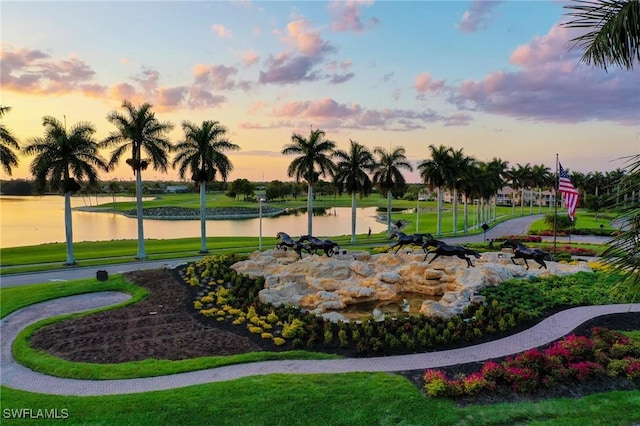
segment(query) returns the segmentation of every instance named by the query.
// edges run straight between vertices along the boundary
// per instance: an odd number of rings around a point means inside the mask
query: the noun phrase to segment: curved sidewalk
[[[510,355],[549,343],[562,337],[586,321],[598,316],[616,313],[640,312],[640,304],[631,304],[579,307],[563,311],[518,334],[478,345],[453,350],[374,358],[354,358],[330,360],[297,360],[269,361],[235,365],[157,377],[119,380],[86,380],[58,378],[35,372],[18,364],[12,357],[11,347],[18,333],[30,324],[52,316],[109,306],[128,300],[129,295],[116,292],[103,292],[61,298],[28,306],[5,317],[0,324],[1,343],[0,352],[0,384],[12,388],[46,394],[87,396],[125,394],[171,389],[199,384],[237,379],[243,377],[276,373],[295,374],[362,372],[388,372],[442,367],[456,364],[480,361]]]

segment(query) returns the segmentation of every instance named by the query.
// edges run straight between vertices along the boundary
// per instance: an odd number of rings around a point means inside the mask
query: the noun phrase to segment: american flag
[[[571,182],[568,172],[564,169],[559,162],[559,172],[558,191],[562,194],[565,205],[568,211],[568,215],[573,222],[575,213],[579,199],[579,193],[578,191]]]

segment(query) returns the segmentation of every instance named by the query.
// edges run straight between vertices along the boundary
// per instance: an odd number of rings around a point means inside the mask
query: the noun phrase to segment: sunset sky
[[[429,144],[450,146],[485,162],[497,156],[512,165],[544,164],[554,171],[556,153],[565,168],[582,172],[615,170],[626,164],[621,158],[640,153],[640,72],[611,69],[607,72],[579,63],[580,52],[568,41],[577,34],[561,27],[566,12],[561,1],[356,1],[324,2],[220,1],[60,2],[2,1],[0,8],[2,52],[0,104],[13,108],[2,121],[24,143],[30,138],[43,135],[42,116],[52,115],[70,126],[82,120],[94,123],[100,140],[115,128],[105,118],[110,111],[121,110],[122,99],[151,103],[158,119],[176,125],[169,138],[176,143],[182,136],[181,121],[216,120],[228,128],[228,137],[242,149],[228,154],[235,168],[229,179],[288,180],[285,169],[294,158],[280,155],[294,131],[308,137],[311,126],[325,131],[327,138],[346,150],[350,139],[371,147],[403,146],[413,166],[427,158]],[[121,167],[101,178],[134,179],[123,158]],[[176,171],[163,174],[148,168],[142,179],[176,179]],[[12,177],[27,178],[30,158],[22,158]],[[408,182],[419,182],[418,173],[406,174]]]

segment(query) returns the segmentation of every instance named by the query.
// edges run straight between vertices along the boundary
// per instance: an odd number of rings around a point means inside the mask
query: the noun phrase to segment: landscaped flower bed
[[[544,350],[532,349],[509,358],[500,363],[488,360],[479,371],[450,378],[441,370],[427,370],[424,375],[424,389],[427,395],[434,397],[447,396],[451,397],[470,396],[483,392],[506,392],[531,393],[542,388],[548,388],[565,383],[581,382],[603,378],[621,378],[640,384],[640,343],[629,338],[620,333],[602,328],[594,328],[590,337],[571,335],[554,343]]]
[[[277,307],[260,302],[258,295],[264,284],[263,278],[252,279],[238,274],[229,267],[242,259],[235,256],[212,256],[187,266],[179,273],[191,289],[193,296],[193,307],[206,321],[224,322],[235,327],[240,333],[262,339],[280,349],[300,348],[362,356],[386,353],[404,353],[421,352],[490,340],[492,335],[512,331],[530,325],[547,311],[573,305],[614,303],[628,300],[611,296],[611,288],[615,282],[593,274],[582,273],[567,277],[507,282],[497,287],[489,287],[484,290],[487,297],[486,303],[471,305],[460,315],[447,319],[419,315],[385,319],[379,322],[369,319],[358,322],[332,322],[294,307]]]

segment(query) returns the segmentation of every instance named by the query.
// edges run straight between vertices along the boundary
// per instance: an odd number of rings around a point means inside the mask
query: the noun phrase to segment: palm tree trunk
[[[391,189],[388,189],[387,196],[387,227],[388,225],[387,234],[387,238],[390,238],[391,234],[391,214],[392,198]]]
[[[352,224],[351,225],[351,233],[352,231],[351,239],[351,243],[356,243],[356,207],[357,203],[356,198],[356,194],[354,191],[352,194],[352,203],[351,220]]]
[[[75,263],[73,244],[72,220],[71,199],[71,192],[65,192],[65,229],[66,251],[66,265],[74,265]]]
[[[439,186],[437,189],[437,228],[436,233],[439,237],[442,233],[441,224],[442,218],[442,194],[441,189]]]
[[[467,234],[468,232],[468,213],[469,215],[468,206],[468,198],[465,194],[464,205],[464,234]]]
[[[206,182],[200,182],[200,217],[201,239],[201,246],[200,253],[208,253],[206,238]]]
[[[524,213],[524,194],[525,188],[522,188],[521,193],[521,208],[520,215],[522,216]]]
[[[453,235],[457,234],[457,211],[458,203],[457,190],[458,189],[454,188],[453,197]]]
[[[137,169],[136,178],[136,201],[137,221],[138,241],[138,245],[137,258],[142,260],[146,258],[145,245],[144,241],[143,218],[142,193],[142,186],[141,171]]]
[[[309,236],[313,236],[312,229],[313,207],[313,186],[310,184],[308,184],[307,206],[308,214],[308,234]]]

